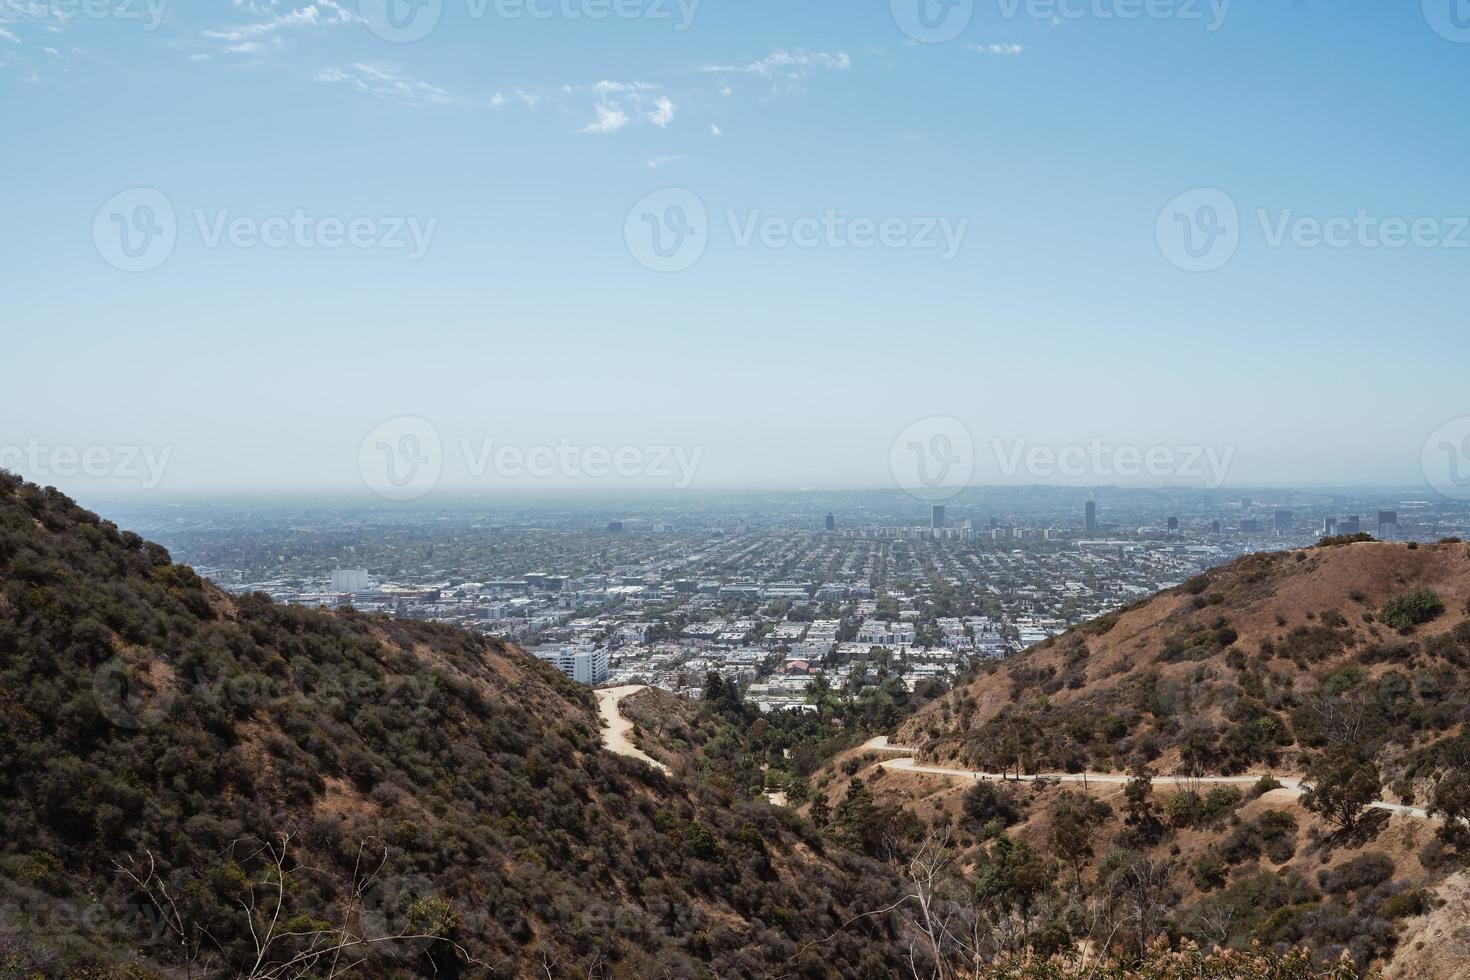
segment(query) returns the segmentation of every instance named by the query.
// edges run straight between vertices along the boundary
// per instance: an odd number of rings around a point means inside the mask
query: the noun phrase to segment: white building
[[[581,648],[568,645],[534,651],[534,655],[579,683],[593,685],[604,683],[608,679],[610,663],[609,652],[606,648],[594,649]]]

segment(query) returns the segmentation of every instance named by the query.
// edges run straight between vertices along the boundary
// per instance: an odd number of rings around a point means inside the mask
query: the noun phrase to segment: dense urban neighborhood
[[[696,697],[712,672],[735,684],[761,710],[810,705],[813,688],[850,693],[898,679],[910,691],[948,683],[979,661],[998,659],[1250,551],[1303,546],[1337,533],[1430,539],[1464,529],[1464,514],[1390,494],[1351,500],[1316,494],[1274,492],[1261,498],[1114,491],[1105,507],[1084,493],[1042,489],[932,506],[901,495],[833,495],[832,499],[718,501],[692,520],[629,505],[631,515],[593,522],[540,506],[506,510],[491,524],[473,507],[404,524],[384,516],[376,529],[352,534],[340,517],[321,512],[274,525],[242,515],[194,517],[153,528],[205,573],[237,592],[263,592],[280,601],[446,622],[516,641],[583,684],[641,683]]]

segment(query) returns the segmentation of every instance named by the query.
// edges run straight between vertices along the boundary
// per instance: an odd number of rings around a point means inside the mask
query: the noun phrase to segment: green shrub
[[[1390,599],[1384,605],[1380,611],[1379,617],[1386,625],[1397,630],[1406,631],[1436,619],[1445,612],[1444,600],[1435,592],[1427,587],[1420,587]]]

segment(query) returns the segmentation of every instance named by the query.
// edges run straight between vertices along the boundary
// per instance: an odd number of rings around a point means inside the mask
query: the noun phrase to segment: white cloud
[[[1007,43],[980,44],[971,42],[968,46],[971,50],[986,54],[1009,55],[1019,55],[1025,50],[1021,44]]]
[[[686,156],[682,154],[674,154],[670,155],[661,155],[650,158],[647,162],[649,169],[656,169],[674,163],[680,162],[686,159]]]
[[[615,133],[624,128],[630,121],[629,116],[622,109],[611,103],[600,100],[596,106],[597,120],[582,128],[579,132],[605,135]]]
[[[810,69],[817,68],[833,70],[844,70],[851,67],[852,61],[848,53],[809,52],[801,49],[794,52],[778,49],[763,58],[742,66],[704,66],[701,70],[707,72],[751,73],[769,76],[777,73],[793,77],[804,77]]]
[[[494,108],[499,108],[505,105],[507,100],[503,93],[497,92],[490,97],[489,104]]]
[[[336,0],[315,0],[315,2],[300,8],[293,7],[282,13],[273,2],[267,9],[253,3],[242,4],[237,1],[236,5],[263,18],[252,23],[225,29],[203,31],[204,36],[212,40],[226,42],[232,46],[226,50],[249,53],[260,49],[248,47],[255,39],[275,34],[286,29],[344,24],[355,21],[354,15]]]
[[[658,86],[642,82],[635,82],[627,83],[604,80],[596,83],[592,87],[593,92],[604,95],[611,94],[652,91],[657,90]],[[567,86],[567,91],[574,91],[573,87]]]
[[[721,128],[717,125],[711,123],[710,130],[712,136],[718,137],[723,135]]]
[[[2,39],[17,44],[21,44],[19,37],[12,32],[0,26],[0,39]]]
[[[326,68],[317,74],[316,81],[328,83],[346,83],[384,100],[415,104],[454,105],[462,101],[459,97],[443,89],[408,75],[397,65],[381,63],[357,63],[348,68]]]
[[[655,108],[647,114],[648,121],[662,128],[666,128],[673,119],[675,114],[675,104],[667,97],[660,97],[655,104]]]

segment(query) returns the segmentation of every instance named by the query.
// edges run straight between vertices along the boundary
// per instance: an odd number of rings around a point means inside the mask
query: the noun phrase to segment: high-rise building
[[[1398,528],[1397,511],[1379,511],[1377,521],[1378,536],[1387,540],[1397,536]]]
[[[1095,501],[1089,501],[1086,503],[1085,516],[1085,529],[1089,532],[1094,532],[1098,529],[1097,514],[1097,506]]]
[[[1210,530],[1212,534],[1220,534],[1222,530],[1222,525],[1220,520],[1216,519],[1211,521]]]
[[[1288,509],[1279,509],[1275,512],[1274,521],[1274,528],[1279,533],[1290,533],[1294,527],[1294,515],[1292,511]]]
[[[1329,537],[1335,536],[1338,531],[1338,520],[1334,517],[1328,517],[1324,519],[1322,531],[1323,535]]]
[[[1167,523],[1168,530],[1171,532],[1178,532],[1180,528],[1180,521],[1178,517],[1169,517]]]
[[[1341,520],[1338,525],[1338,530],[1339,534],[1349,535],[1361,533],[1361,521],[1359,515],[1352,515]]]
[[[932,508],[932,517],[931,528],[936,529],[942,529],[945,525],[945,506],[936,504]]]
[[[825,529],[830,532],[835,530],[835,516],[831,513],[827,513],[825,520]]]

